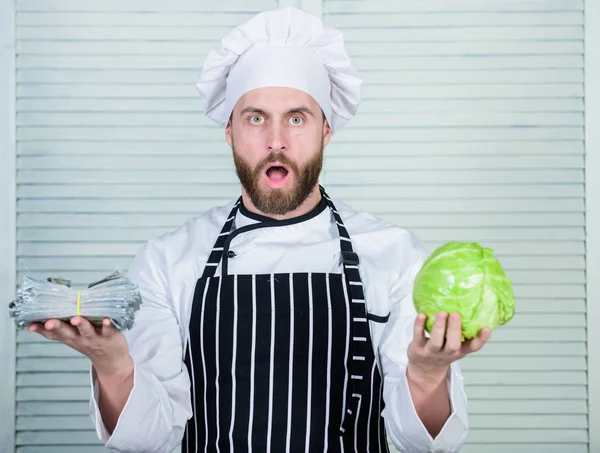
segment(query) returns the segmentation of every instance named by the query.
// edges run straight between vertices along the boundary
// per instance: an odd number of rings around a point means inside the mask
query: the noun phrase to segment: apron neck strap
[[[350,236],[343,222],[341,217],[336,208],[329,195],[325,192],[324,188],[320,186],[320,190],[323,198],[325,198],[336,223],[340,240],[340,246],[343,266],[345,271],[347,270],[346,266],[359,266],[359,259],[358,255],[353,248]]]
[[[359,257],[354,251],[349,234],[334,204],[322,186],[318,186],[322,196],[326,201],[328,206],[335,220],[339,235],[342,264],[344,268],[344,273],[348,276],[348,269],[355,268],[359,265]],[[224,248],[228,238],[232,231],[232,227],[240,205],[242,201],[241,196],[236,202],[226,220],[210,254],[205,268],[203,273],[202,278],[214,277],[219,263],[223,260]]]

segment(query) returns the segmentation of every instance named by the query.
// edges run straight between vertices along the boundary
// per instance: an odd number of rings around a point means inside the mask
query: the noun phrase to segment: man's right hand
[[[129,353],[129,348],[125,336],[114,327],[110,319],[105,318],[101,327],[96,327],[82,317],[73,317],[69,323],[56,319],[51,319],[43,323],[34,323],[27,329],[31,332],[37,332],[48,339],[61,342],[84,355],[90,359],[98,379],[99,391],[99,409],[105,426],[109,433],[113,432],[126,403],[134,384],[134,362]]]
[[[76,316],[71,319],[70,323],[57,319],[51,319],[43,323],[34,323],[27,329],[31,332],[37,332],[48,339],[61,342],[89,358],[93,365],[98,375],[111,376],[125,373],[131,369],[133,364],[125,336],[115,328],[110,319],[105,318],[101,327],[96,327],[83,317]]]

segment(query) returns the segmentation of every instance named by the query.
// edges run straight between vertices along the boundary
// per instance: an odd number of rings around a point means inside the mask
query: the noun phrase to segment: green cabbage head
[[[513,292],[511,279],[506,275],[499,262],[493,255],[493,251],[474,242],[448,242],[438,248],[427,258],[415,279],[413,287],[413,301],[417,313],[424,313],[427,317],[425,328],[430,334],[438,311],[444,311],[448,313],[457,312],[462,316],[462,341],[474,338],[482,328],[494,329],[505,324],[515,315],[515,298]]]

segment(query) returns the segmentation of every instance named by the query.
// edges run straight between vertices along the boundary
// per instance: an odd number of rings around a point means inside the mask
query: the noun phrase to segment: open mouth
[[[265,172],[267,183],[270,187],[275,188],[280,188],[284,186],[289,178],[290,171],[286,166],[276,163],[267,167]]]

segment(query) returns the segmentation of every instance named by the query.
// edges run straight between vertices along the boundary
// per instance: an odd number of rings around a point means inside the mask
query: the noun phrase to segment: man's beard
[[[283,215],[298,208],[309,196],[318,183],[323,164],[323,154],[324,148],[322,139],[319,152],[301,169],[283,153],[279,152],[271,154],[257,165],[253,170],[244,159],[235,152],[235,146],[233,146],[233,153],[236,172],[241,183],[248,194],[254,206],[264,214]],[[279,189],[267,189],[267,193],[261,190],[260,182],[268,165],[275,162],[285,164],[295,178],[293,187],[286,187]]]

